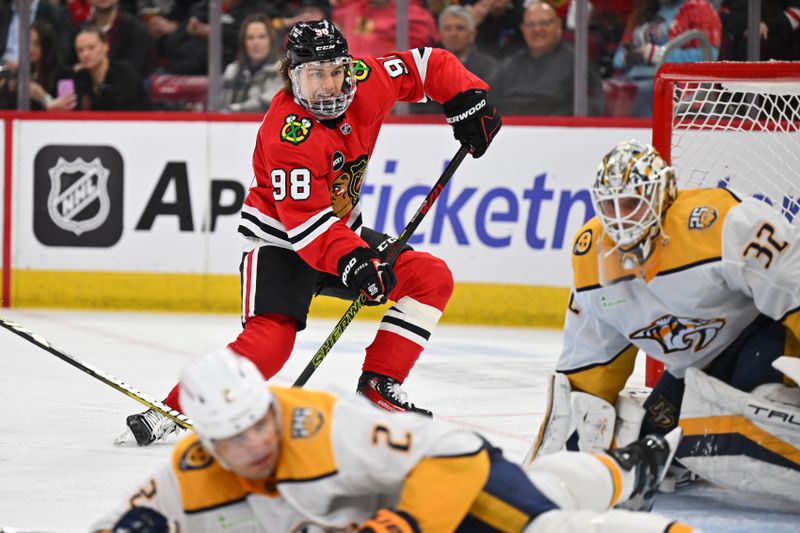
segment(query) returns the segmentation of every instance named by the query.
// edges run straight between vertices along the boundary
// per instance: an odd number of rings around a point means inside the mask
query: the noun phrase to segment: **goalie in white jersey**
[[[784,374],[772,363],[783,354],[800,356],[800,234],[778,210],[757,199],[740,197],[725,188],[677,190],[674,173],[653,147],[631,140],[619,144],[603,158],[591,193],[597,216],[586,223],[575,238],[572,254],[574,280],[566,315],[563,349],[552,377],[549,411],[526,462],[563,448],[566,442],[588,451],[632,441],[641,434],[665,433],[680,424],[685,434],[676,456],[682,463],[711,481],[744,490],[763,492],[800,501],[800,389],[784,386]],[[638,349],[664,363],[666,370],[642,406],[621,392],[633,370]]]
[[[653,514],[607,509],[616,503],[632,499],[650,500],[680,438],[679,430],[666,437],[646,438],[627,447],[596,454],[561,452],[540,462],[528,473],[503,458],[501,452],[475,433],[415,413],[389,414],[357,396],[339,398],[323,392],[267,386],[253,363],[226,349],[209,355],[187,366],[181,377],[181,404],[194,422],[197,433],[178,442],[171,461],[140,486],[122,506],[96,524],[91,531],[152,533],[173,531],[208,532],[370,532],[374,533],[527,532],[685,532],[693,529]]]

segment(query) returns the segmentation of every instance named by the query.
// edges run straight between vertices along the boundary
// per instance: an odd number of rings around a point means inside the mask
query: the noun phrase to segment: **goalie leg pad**
[[[614,406],[602,398],[582,392],[572,392],[570,396],[571,407],[579,439],[578,444],[581,451],[592,453],[599,452],[610,447],[614,434],[616,419],[616,412]]]
[[[714,483],[741,491],[772,495],[779,498],[800,502],[797,488],[800,484],[800,407],[772,401],[737,389],[696,369],[688,369],[686,376],[686,390],[680,423],[686,435],[677,452],[681,462],[698,474]],[[762,388],[758,392],[770,391],[770,397],[775,395],[774,387]]]
[[[531,464],[536,458],[563,450],[567,440],[572,430],[571,424],[572,420],[569,400],[571,389],[570,382],[565,374],[553,372],[549,375],[548,390],[548,401],[544,417],[536,438],[523,462],[523,466]]]

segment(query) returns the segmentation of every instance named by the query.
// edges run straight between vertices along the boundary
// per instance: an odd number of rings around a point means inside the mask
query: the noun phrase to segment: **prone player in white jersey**
[[[708,480],[730,487],[800,500],[800,389],[784,384],[784,372],[793,362],[782,354],[800,356],[800,233],[783,215],[762,200],[740,197],[726,188],[677,190],[674,173],[652,146],[632,141],[620,143],[604,157],[591,192],[596,214],[575,237],[572,253],[573,285],[566,315],[563,349],[552,376],[548,413],[525,463],[564,448],[592,451],[629,442],[644,434],[665,433],[680,424],[685,433],[675,457],[684,465]],[[633,370],[638,349],[664,363],[666,370],[642,406],[621,392]]]
[[[337,397],[324,392],[268,386],[253,363],[227,349],[212,353],[190,364],[181,375],[181,404],[194,422],[197,433],[185,438],[176,445],[171,461],[143,483],[120,508],[95,524],[91,531],[136,532],[317,532],[321,531],[386,533],[515,532],[685,532],[693,529],[654,514],[607,509],[619,501],[651,498],[680,438],[679,430],[665,437],[645,438],[624,448],[594,454],[563,452],[541,460],[528,472],[504,459],[500,451],[474,432],[414,413],[389,414],[357,396]]]

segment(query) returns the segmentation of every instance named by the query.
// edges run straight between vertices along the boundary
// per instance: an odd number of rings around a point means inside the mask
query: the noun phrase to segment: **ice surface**
[[[0,330],[0,526],[12,526],[36,531],[85,532],[92,521],[127,497],[131,487],[167,458],[172,445],[158,445],[146,448],[112,446],[112,441],[124,427],[124,416],[142,409],[138,403],[5,330]],[[414,403],[434,411],[436,417],[479,431],[502,448],[513,462],[523,459],[543,415],[547,372],[552,368],[561,344],[560,331],[441,325],[435,332],[427,349],[404,386]],[[225,345],[240,331],[237,316],[133,313],[108,313],[32,310],[5,310],[1,313],[38,333],[77,358],[102,369],[154,397],[163,397],[173,384],[179,369],[190,357]],[[791,506],[702,486],[662,496],[656,503],[656,511],[689,522],[707,532],[799,531],[800,510]],[[355,389],[364,347],[371,341],[377,323],[355,319],[307,385]],[[274,381],[288,386],[296,378],[333,327],[333,320],[310,320],[308,329],[300,334],[293,357]],[[643,370],[638,366],[634,378],[640,385]]]

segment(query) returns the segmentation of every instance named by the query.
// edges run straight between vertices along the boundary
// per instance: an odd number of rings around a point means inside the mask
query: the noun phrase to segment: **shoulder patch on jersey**
[[[324,423],[325,419],[322,413],[313,408],[307,407],[297,407],[292,410],[292,426],[291,439],[310,438],[317,434]]]
[[[715,223],[718,218],[718,213],[716,209],[710,206],[701,206],[693,208],[690,213],[688,221],[688,228],[691,230],[702,230],[710,228]]]
[[[357,82],[362,82],[366,80],[369,76],[371,71],[370,67],[364,61],[360,59],[356,59],[353,61],[352,68],[353,76]]]
[[[628,335],[629,339],[653,340],[659,343],[664,354],[691,349],[696,353],[711,343],[727,322],[723,319],[709,319],[685,317],[680,317],[672,315],[665,315],[660,317],[647,326],[635,331]]]
[[[280,136],[281,140],[295,145],[299,145],[309,137],[312,126],[312,121],[308,118],[305,117],[301,118],[294,114],[291,114],[285,117],[283,126],[280,131]]]
[[[576,239],[574,244],[573,253],[576,255],[584,255],[591,249],[591,245],[593,241],[593,233],[591,228],[588,228],[581,233]]]
[[[204,448],[202,444],[199,441],[192,444],[185,450],[180,459],[179,464],[179,469],[183,471],[197,470],[205,468],[211,465],[214,460],[212,455]]]

